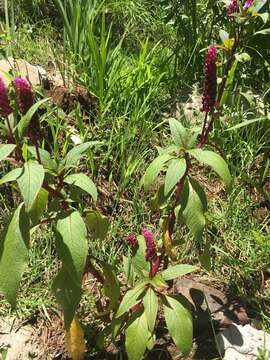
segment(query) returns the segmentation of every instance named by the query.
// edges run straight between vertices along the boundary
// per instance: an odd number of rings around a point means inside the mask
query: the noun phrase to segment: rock
[[[217,341],[219,349],[221,354],[225,354],[225,359],[231,360],[246,359],[257,359],[261,351],[270,355],[270,334],[264,332],[264,331],[255,329],[250,325],[248,324],[244,326],[235,324],[233,324],[226,328],[217,335]],[[232,350],[234,351],[234,355],[232,356],[233,353]],[[230,358],[228,354],[230,354]]]
[[[48,80],[47,71],[40,66],[36,65],[32,65],[24,60],[16,59],[9,57],[10,58],[0,60],[0,70],[6,83],[7,86],[10,81],[6,76],[5,78],[5,73],[13,74],[15,75],[19,75],[22,77],[27,78],[30,83],[35,86],[40,85],[46,87],[46,83]]]
[[[24,360],[29,358],[29,355],[35,355],[35,349],[32,342],[34,335],[34,330],[32,326],[28,325],[21,327],[17,327],[15,319],[8,318],[10,319],[5,318],[0,320],[0,349],[4,349],[8,351],[5,360]]]
[[[210,314],[213,324],[216,326],[223,326],[228,325],[234,322],[242,324],[245,324],[249,322],[249,318],[243,306],[236,300],[228,299],[226,295],[222,291],[217,289],[213,286],[204,284],[200,278],[193,277],[192,279],[183,277],[178,280],[175,285],[177,292],[185,296],[191,304],[194,321],[194,328],[195,332],[211,327]]]

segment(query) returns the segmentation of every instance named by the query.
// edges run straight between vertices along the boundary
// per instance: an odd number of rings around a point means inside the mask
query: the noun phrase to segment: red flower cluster
[[[236,0],[231,0],[228,6],[227,7],[227,13],[230,17],[231,14],[239,12],[240,8],[239,7],[238,1]]]
[[[6,86],[2,77],[0,77],[0,114],[1,112],[2,116],[7,117],[11,112],[12,114],[12,109],[10,105],[10,102],[8,96],[8,90]]]
[[[14,83],[17,90],[19,105],[20,110],[22,114],[25,114],[33,104],[34,102],[34,97],[29,83],[27,80],[20,77],[18,77],[14,79]]]
[[[131,248],[133,248],[137,247],[138,243],[137,239],[136,239],[135,235],[132,234],[128,236],[127,239],[128,242]]]
[[[209,112],[213,110],[215,104],[217,87],[216,63],[217,48],[214,46],[210,46],[208,49],[205,62],[205,74],[204,89],[202,102],[203,104],[202,110],[208,113]]]

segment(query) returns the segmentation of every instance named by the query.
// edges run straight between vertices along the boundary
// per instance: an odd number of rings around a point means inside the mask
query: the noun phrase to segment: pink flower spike
[[[216,62],[217,48],[214,46],[210,46],[208,49],[205,62],[205,77],[204,86],[203,97],[202,101],[203,105],[202,110],[208,113],[209,112],[213,110],[215,103],[216,97],[217,83],[216,66]]]
[[[4,117],[8,117],[9,114],[13,111],[10,105],[10,103],[8,95],[8,91],[6,86],[2,77],[0,75],[0,112]]]
[[[238,1],[236,0],[231,0],[227,7],[227,13],[229,16],[233,14],[234,13],[235,13],[239,12],[240,8],[239,7]]]
[[[151,261],[156,255],[156,247],[153,234],[150,230],[146,229],[142,229],[142,235],[144,236],[146,243],[146,248],[147,246],[145,258],[147,261]]]
[[[244,5],[243,9],[246,10],[250,8],[253,4],[253,0],[247,0]]]
[[[20,110],[22,114],[25,114],[33,104],[34,102],[34,97],[29,83],[26,79],[19,77],[14,78],[14,83],[17,90],[19,105]]]

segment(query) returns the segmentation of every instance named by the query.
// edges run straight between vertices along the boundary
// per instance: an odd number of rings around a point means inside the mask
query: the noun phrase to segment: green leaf
[[[147,323],[146,316],[144,312],[139,312],[134,315],[129,323],[127,328],[125,332],[125,346],[128,356],[128,360],[139,360],[143,359],[144,353],[146,349],[149,337],[149,335]]]
[[[145,290],[145,286],[148,282],[144,281],[139,283],[132,289],[127,291],[122,300],[119,307],[115,317],[118,318],[128,311],[131,307],[139,302],[140,302],[140,297]]]
[[[157,314],[158,310],[158,299],[154,291],[150,288],[149,288],[146,293],[146,294],[143,299],[143,303],[146,317],[148,325],[148,330],[149,328],[150,333],[153,333],[156,321]]]
[[[109,310],[115,309],[117,307],[119,298],[120,296],[120,284],[115,273],[114,268],[110,265],[104,262],[100,262],[102,266],[105,280],[103,286],[104,291],[106,298],[107,296],[110,300]]]
[[[228,166],[224,159],[218,154],[208,150],[197,149],[193,149],[188,151],[192,156],[196,158],[199,162],[209,166],[217,173],[227,186],[230,186],[231,182],[231,177]]]
[[[27,265],[28,257],[28,250],[30,237],[29,232],[29,218],[22,203],[15,211],[9,224],[1,235],[0,246],[0,290],[12,306],[15,306],[17,293],[22,275]]]
[[[39,152],[41,163],[46,169],[55,170],[57,169],[57,165],[55,160],[51,158],[51,157],[50,153],[46,150],[41,148],[39,148]],[[38,159],[37,160],[36,148],[33,146],[28,146],[27,148],[30,153],[34,156],[37,161]]]
[[[23,170],[22,168],[16,168],[12,170],[0,179],[0,185],[5,184],[3,183],[11,182],[17,180],[18,177],[22,174]]]
[[[36,162],[30,160],[24,164],[23,171],[21,175],[17,180],[19,187],[25,203],[26,211],[29,211],[33,204],[41,188],[44,179],[44,175],[45,175],[43,166]]]
[[[171,280],[176,278],[187,274],[198,270],[199,269],[195,266],[190,265],[186,264],[177,264],[179,265],[172,266],[168,268],[161,273],[165,281]]]
[[[62,268],[56,277],[53,283],[52,289],[55,295],[57,301],[61,306],[64,312],[64,318],[65,326],[66,330],[68,330],[73,319],[78,305],[80,301],[81,295],[81,291],[80,284],[72,278],[66,268],[62,266]]]
[[[149,166],[146,171],[141,181],[141,185],[143,185],[145,190],[145,191],[149,191],[149,190],[151,186],[166,163],[173,158],[173,156],[167,153],[166,153],[159,156],[155,159],[153,161]]]
[[[41,217],[45,211],[47,207],[48,201],[48,195],[49,195],[48,191],[42,188],[41,188],[37,195],[33,204],[29,212],[29,214],[31,221],[32,224],[30,225],[34,226],[38,224]]]
[[[199,256],[199,260],[202,266],[208,271],[212,270],[211,269],[211,264],[210,247],[210,242],[208,241],[203,252]]]
[[[146,244],[145,240],[143,236],[139,235],[138,237],[137,235],[138,246],[134,255],[132,259],[132,264],[135,272],[139,275],[146,277],[148,276],[150,269],[150,263],[145,259],[146,249]]]
[[[108,218],[97,211],[90,210],[86,210],[85,222],[94,239],[98,239],[102,240],[106,237],[108,230],[109,226],[109,222]]]
[[[270,33],[270,28],[266,28],[268,29],[265,29],[258,31],[253,34],[253,36],[260,35],[269,35]]]
[[[13,151],[16,147],[16,145],[14,144],[3,144],[1,145],[0,146],[0,161],[1,161],[7,158]]]
[[[20,139],[24,134],[25,130],[26,130],[32,118],[41,105],[42,105],[50,99],[48,98],[44,99],[43,99],[35,103],[27,112],[21,119],[16,127],[17,128]]]
[[[174,189],[176,185],[184,175],[186,171],[186,160],[184,159],[177,159],[170,161],[167,171],[165,179],[164,192],[165,197],[170,193],[172,189]]]
[[[57,232],[57,238],[56,245],[59,256],[62,261],[65,268],[74,282],[81,283],[81,277],[85,266],[88,250],[87,236],[87,232],[85,224],[79,212],[75,211],[58,220],[56,228]]]
[[[174,144],[180,147],[185,148],[187,147],[187,144],[189,140],[189,132],[180,122],[175,119],[171,118],[170,120],[169,118],[169,122],[171,134]]]
[[[76,165],[79,160],[84,153],[92,146],[96,145],[96,144],[100,143],[100,142],[90,141],[76,146],[68,152],[63,162],[63,165],[66,166],[72,166]]]
[[[162,275],[160,274],[156,274],[153,278],[148,281],[150,282],[152,286],[153,285],[155,289],[159,291],[159,290],[163,290],[169,287],[165,281]]]
[[[250,125],[254,123],[266,120],[270,121],[269,120],[267,117],[259,117],[261,118],[249,119],[251,120],[246,120],[234,126],[227,129],[226,130],[226,131],[230,131]]]
[[[97,201],[97,190],[95,185],[93,182],[86,174],[82,173],[76,173],[78,174],[73,174],[69,175],[64,178],[64,182],[68,184],[73,185],[81,189],[91,195],[94,201]]]
[[[184,194],[182,201],[183,201],[183,209],[181,209],[184,220],[191,232],[196,239],[200,239],[206,222],[204,214],[204,207],[199,196],[196,191],[192,186],[192,184],[188,181],[188,187],[186,187],[187,194]],[[187,202],[185,205],[184,203],[186,200],[187,197]]]
[[[165,320],[170,334],[172,338],[178,349],[182,352],[183,356],[187,356],[190,351],[192,346],[193,326],[192,321],[192,317],[187,307],[186,302],[184,298],[180,296],[166,296],[162,298]]]

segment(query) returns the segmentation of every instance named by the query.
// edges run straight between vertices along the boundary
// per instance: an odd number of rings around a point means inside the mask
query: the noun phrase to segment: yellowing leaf
[[[164,223],[163,232],[163,242],[166,254],[173,260],[177,259],[176,258],[176,254],[175,249],[173,249],[172,239],[168,228],[168,221],[167,219]]]
[[[231,50],[233,48],[235,41],[235,39],[225,39],[223,43],[225,47],[227,50]]]
[[[83,360],[85,356],[86,348],[84,337],[84,333],[82,328],[76,316],[75,316],[68,331],[66,331],[66,343],[67,349],[72,359],[73,360]]]

